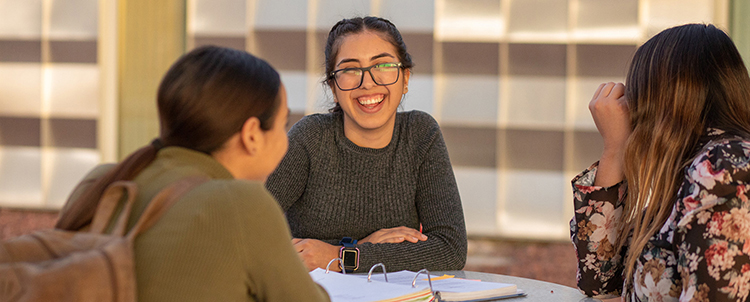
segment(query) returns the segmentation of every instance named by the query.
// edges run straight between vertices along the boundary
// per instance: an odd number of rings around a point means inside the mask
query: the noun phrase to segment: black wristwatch
[[[351,273],[357,270],[359,266],[359,249],[355,245],[358,241],[349,237],[345,237],[338,243],[342,245],[340,251],[339,256],[342,260],[340,266],[342,270],[348,273]]]

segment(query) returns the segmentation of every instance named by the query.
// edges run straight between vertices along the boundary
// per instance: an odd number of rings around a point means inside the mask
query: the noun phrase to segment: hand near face
[[[609,83],[601,84],[588,105],[597,128],[604,139],[604,145],[605,149],[623,149],[631,131],[630,117],[627,100],[624,95],[625,87],[622,83]]]
[[[597,128],[603,138],[604,144],[604,150],[599,163],[599,168],[596,176],[595,185],[607,187],[615,184],[623,179],[624,151],[627,141],[632,131],[628,103],[625,97],[625,86],[621,83],[616,83],[609,82],[600,85],[589,104],[589,108]]]
[[[363,243],[367,242],[372,243],[399,243],[404,241],[408,241],[414,243],[427,240],[427,236],[423,234],[417,230],[403,226],[393,228],[381,229],[371,234],[359,241],[359,243]]]
[[[300,258],[307,268],[311,271],[318,267],[325,269],[329,262],[333,259],[339,257],[340,246],[335,246],[319,240],[306,238],[307,239],[293,238],[292,243]],[[328,268],[332,271],[340,271],[340,267],[336,261]]]

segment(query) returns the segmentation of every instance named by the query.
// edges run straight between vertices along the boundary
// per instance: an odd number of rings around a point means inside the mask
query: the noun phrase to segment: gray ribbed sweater
[[[429,269],[434,270],[461,270],[466,262],[467,242],[462,206],[447,150],[437,122],[428,114],[421,111],[397,112],[393,136],[389,145],[381,149],[364,148],[356,145],[343,135],[343,113],[314,114],[305,117],[293,126],[289,133],[290,144],[288,152],[278,168],[267,180],[266,187],[274,195],[286,214],[293,237],[319,239],[335,245],[346,236],[359,240],[380,229],[402,226],[419,229],[420,222],[429,240],[416,243],[406,242],[395,244],[358,244],[361,254],[359,272],[367,272],[373,264],[384,262],[388,271]]]

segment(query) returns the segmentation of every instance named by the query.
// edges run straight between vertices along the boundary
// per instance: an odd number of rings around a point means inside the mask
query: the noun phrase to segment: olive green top
[[[188,192],[152,227],[135,239],[135,259],[138,301],[329,301],[326,292],[312,280],[291,244],[290,232],[279,206],[261,183],[235,179],[220,163],[206,154],[179,147],[168,147],[159,151],[155,160],[134,179],[138,187],[138,193],[127,228],[132,228],[150,200],[163,188],[173,182],[189,176],[204,175],[212,179]],[[84,182],[102,175],[114,165],[98,166],[84,178]],[[80,195],[86,186],[80,186],[71,196]]]

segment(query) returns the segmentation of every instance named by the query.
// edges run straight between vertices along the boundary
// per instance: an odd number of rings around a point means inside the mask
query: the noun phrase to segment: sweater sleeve
[[[303,133],[302,129],[305,128],[305,118],[292,127],[289,132],[289,146],[287,152],[279,165],[272,174],[268,177],[265,185],[267,189],[274,197],[284,212],[288,210],[302,195],[305,191],[309,172],[309,155],[304,144]],[[309,136],[311,131],[307,131]]]
[[[614,251],[614,246],[621,229],[615,222],[619,220],[623,210],[626,187],[624,181],[606,188],[593,185],[599,163],[595,163],[589,168],[574,178],[572,182],[573,188],[575,214],[570,223],[571,233],[571,239],[575,248],[578,261],[577,281],[579,289],[589,296],[619,296],[622,290],[623,282],[623,257],[627,250],[627,246],[623,247],[620,254],[616,255]]]
[[[235,200],[240,200],[249,193],[257,197],[253,205],[252,220],[245,217],[238,217],[237,222],[244,222],[241,235],[242,240],[238,242],[244,250],[249,285],[249,292],[259,301],[330,301],[324,289],[315,283],[309,275],[308,271],[299,258],[291,243],[290,232],[282,213],[271,195],[265,190],[259,187],[251,192],[238,192]]]
[[[411,242],[375,244],[367,243],[358,245],[361,251],[360,266],[368,268],[377,263],[384,262],[389,271],[395,271],[407,269],[414,270],[425,268],[429,270],[461,270],[465,265],[467,253],[467,239],[462,206],[457,186],[444,141],[438,127],[430,144],[425,157],[418,169],[418,176],[415,202],[423,232],[429,238],[425,241]],[[433,122],[433,127],[437,127],[437,123],[430,118]]]

